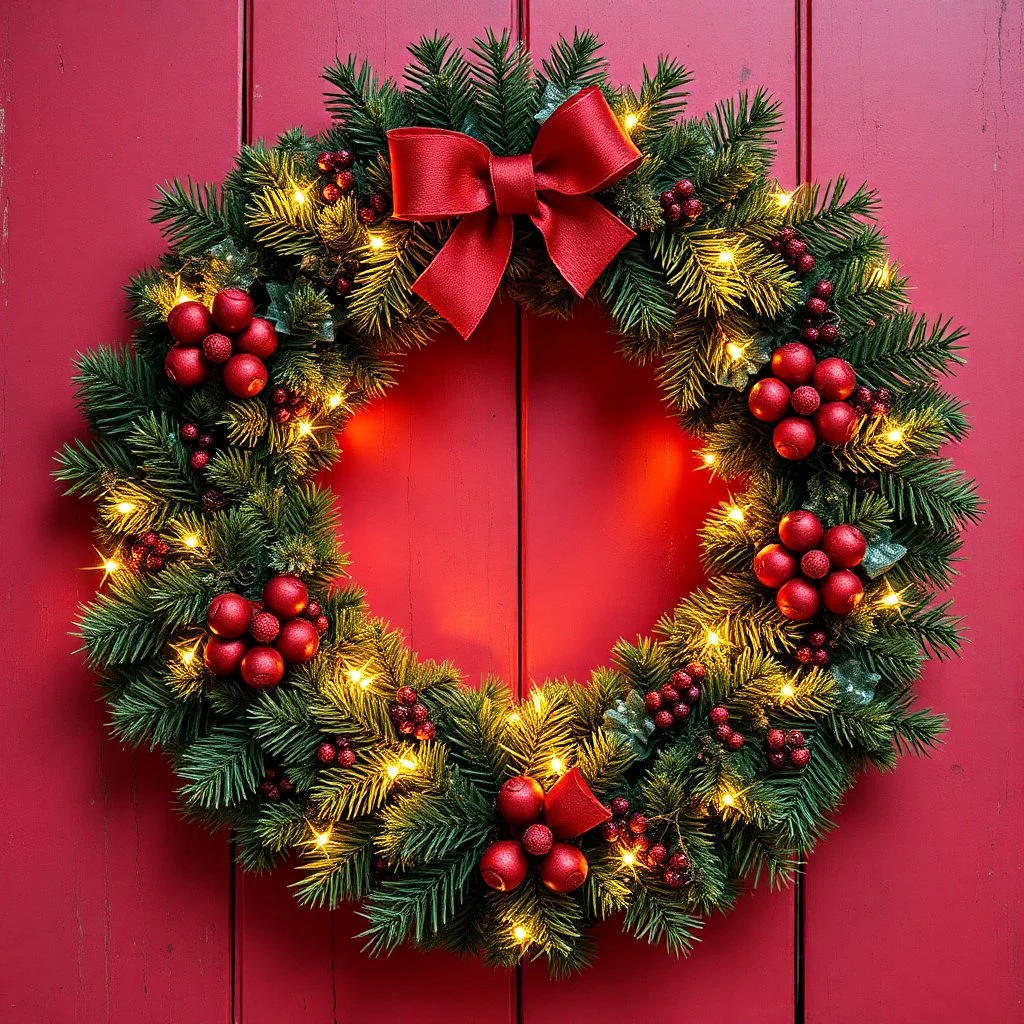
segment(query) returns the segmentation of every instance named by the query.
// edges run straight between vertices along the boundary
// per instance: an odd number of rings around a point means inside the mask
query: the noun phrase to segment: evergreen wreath
[[[56,474],[68,492],[94,498],[102,586],[80,615],[79,631],[110,705],[113,731],[127,743],[164,747],[173,760],[187,814],[233,834],[242,867],[262,871],[298,854],[298,900],[319,907],[360,900],[367,949],[380,954],[405,943],[475,954],[506,967],[544,954],[555,976],[583,968],[592,958],[591,924],[618,914],[626,931],[679,955],[690,947],[706,914],[727,909],[748,880],[789,881],[863,768],[892,769],[902,751],[926,752],[943,732],[942,717],[913,707],[913,688],[926,659],[958,652],[959,622],[935,595],[950,584],[962,529],[980,516],[975,488],[939,450],[966,434],[963,406],[937,383],[963,360],[960,328],[920,318],[906,307],[906,279],[888,259],[873,190],[808,184],[784,193],[770,173],[780,108],[760,89],[696,118],[685,115],[687,71],[670,57],[645,70],[639,90],[611,85],[592,33],[560,40],[537,70],[522,47],[488,31],[466,55],[440,34],[413,44],[404,89],[353,59],[326,69],[333,126],[317,137],[294,128],[272,145],[244,146],[222,186],[170,183],[154,205],[170,251],[127,285],[136,331],[130,348],[101,348],[78,357],[75,383],[93,437],[64,447]],[[585,685],[549,680],[520,702],[497,680],[468,688],[453,665],[419,660],[396,631],[368,615],[359,589],[338,582],[344,567],[332,494],[312,480],[340,457],[335,435],[352,415],[396,384],[396,353],[429,342],[444,320],[413,287],[460,223],[458,217],[396,219],[388,132],[412,126],[468,134],[500,159],[530,152],[549,118],[582,95],[613,113],[617,143],[639,151],[628,170],[585,202],[630,231],[591,291],[620,336],[625,357],[654,366],[669,405],[709,471],[743,480],[743,493],[710,514],[700,533],[710,582],[663,616],[650,639],[622,640]],[[581,300],[546,252],[541,230],[519,214],[500,290],[536,314],[570,317]]]

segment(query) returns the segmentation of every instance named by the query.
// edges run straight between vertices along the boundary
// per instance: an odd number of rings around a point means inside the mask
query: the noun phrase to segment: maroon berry
[[[540,823],[534,823],[526,828],[522,836],[522,844],[528,854],[535,856],[543,856],[551,850],[554,839],[553,833],[547,825]]]
[[[275,406],[271,411],[271,420],[275,423],[281,425],[288,423],[292,418],[292,413],[288,408],[281,406]]]
[[[365,225],[371,225],[377,220],[377,215],[373,208],[368,206],[360,206],[358,210],[358,220]]]
[[[210,458],[209,452],[204,450],[198,450],[193,452],[190,456],[189,462],[192,469],[199,472],[205,470],[208,465]]]
[[[670,223],[674,223],[680,221],[683,216],[682,208],[680,204],[673,202],[664,208],[662,213],[663,219]]]
[[[281,793],[288,794],[294,791],[294,784],[288,776],[283,776],[279,782],[279,786]]]
[[[664,702],[671,704],[677,702],[680,698],[680,693],[675,687],[669,684],[665,684],[661,687],[660,692]]]
[[[409,686],[404,686],[397,691],[396,699],[399,703],[411,706],[417,702],[417,691],[413,688]]]
[[[876,389],[874,396],[875,400],[887,403],[891,403],[893,399],[893,392],[888,388],[883,386]]]
[[[260,611],[253,616],[249,629],[250,634],[255,641],[260,644],[269,644],[280,634],[281,624],[277,616],[270,612]]]
[[[797,237],[796,229],[791,226],[787,226],[779,230],[777,237],[780,241],[787,242]]]
[[[216,437],[211,433],[207,432],[199,435],[196,443],[199,448],[208,450],[213,448],[216,443]]]
[[[144,568],[150,572],[155,572],[160,570],[164,565],[164,558],[154,552],[145,555]]]
[[[806,740],[804,734],[798,730],[791,730],[786,735],[786,744],[791,748],[797,749],[802,748],[806,745]]]
[[[687,673],[681,670],[676,670],[670,677],[670,683],[677,689],[681,691],[690,686],[693,680]]]
[[[675,185],[673,191],[678,198],[685,199],[692,197],[695,191],[695,187],[691,181],[687,179],[681,179]]]
[[[696,703],[700,700],[701,694],[701,690],[699,686],[694,684],[687,688],[684,696],[687,701],[692,704]]]
[[[329,618],[325,615],[321,614],[314,622],[314,627],[319,635],[325,633],[329,626]]]
[[[796,660],[801,664],[806,665],[812,664],[814,659],[814,650],[808,646],[802,646],[796,650],[795,655]]]
[[[822,298],[816,297],[809,298],[805,305],[807,309],[813,316],[820,317],[824,316],[827,311],[827,304]]]
[[[805,747],[801,748],[795,749],[789,751],[788,758],[789,763],[793,768],[802,769],[808,764],[810,757],[810,751]]]
[[[648,864],[654,867],[662,865],[667,861],[668,853],[666,846],[662,843],[656,843],[650,847],[647,853],[647,858]]]
[[[818,649],[813,652],[814,654],[813,663],[819,667],[825,667],[829,665],[831,660],[829,652],[823,649]]]
[[[331,764],[335,762],[338,753],[337,749],[333,743],[326,741],[319,745],[317,749],[317,757],[320,762],[324,764]]]
[[[261,791],[266,798],[271,801],[279,801],[281,794],[279,787],[271,781],[267,780],[261,785]]]
[[[733,730],[726,722],[715,726],[713,732],[715,739],[724,744],[733,734]]]
[[[189,442],[195,441],[199,434],[199,427],[194,423],[188,422],[181,425],[179,430],[179,434],[182,440]]]
[[[418,723],[427,721],[429,718],[429,710],[425,704],[417,703],[411,706],[410,712],[413,720]]]
[[[289,396],[286,388],[278,387],[272,390],[270,397],[272,404],[280,406],[285,405],[288,401]]]
[[[323,173],[328,173],[334,168],[334,154],[329,152],[321,152],[316,157],[316,167]]]
[[[657,711],[653,718],[656,728],[663,729],[669,728],[674,722],[674,717],[672,711],[665,709]]]
[[[369,206],[378,214],[383,213],[387,208],[387,199],[382,193],[373,193],[369,199]]]
[[[743,748],[745,741],[743,736],[738,732],[734,731],[730,737],[725,741],[725,745],[728,750],[735,752]]]
[[[630,831],[635,835],[641,835],[647,831],[648,824],[645,816],[639,812],[635,812],[629,816],[627,823]]]
[[[814,296],[827,301],[831,296],[833,292],[833,284],[828,280],[819,280],[814,286],[813,291]]]
[[[415,725],[414,735],[417,740],[425,741],[434,739],[436,735],[436,728],[433,722],[427,721]]]
[[[888,415],[890,409],[887,403],[876,401],[870,405],[870,412],[872,417],[879,418]]]
[[[342,767],[351,767],[355,764],[357,757],[355,750],[350,747],[338,751],[337,760],[338,765]]]
[[[232,356],[233,347],[230,338],[221,333],[215,333],[206,336],[201,344],[204,357],[210,362],[217,364],[224,363]]]
[[[410,719],[400,722],[398,727],[400,732],[404,735],[411,735],[415,732],[417,725]]]
[[[338,168],[342,169],[350,167],[354,160],[354,155],[350,150],[345,149],[333,152],[333,168]]]
[[[411,719],[411,710],[408,706],[395,703],[389,706],[389,712],[393,721],[397,723],[403,722]]]
[[[816,389],[808,385],[798,386],[792,393],[790,403],[793,411],[799,415],[808,416],[816,412],[820,405],[820,395]]]
[[[346,749],[352,746],[352,740],[343,735],[336,735],[334,742],[339,749]]]
[[[772,751],[767,754],[768,764],[773,768],[781,768],[785,766],[787,762],[787,754],[783,751]]]
[[[666,884],[670,889],[677,890],[684,888],[686,885],[686,877],[684,873],[672,870],[666,870],[663,875],[664,880]]]
[[[774,728],[768,731],[765,738],[766,744],[770,750],[778,751],[783,750],[786,744],[786,734],[782,729]]]
[[[691,713],[691,709],[690,705],[684,702],[678,702],[672,706],[672,714],[675,721],[680,722],[687,720]]]
[[[827,641],[827,637],[824,631],[818,630],[812,632],[808,635],[807,640],[808,644],[813,648],[819,648],[824,647]]]
[[[804,255],[799,257],[796,266],[797,270],[801,273],[808,273],[814,270],[815,266],[815,262],[814,257],[809,254]]]
[[[814,549],[805,553],[801,558],[800,564],[802,573],[810,579],[821,579],[829,572],[830,564],[828,557],[825,552],[818,549]]]
[[[304,616],[310,619],[314,619],[320,615],[322,610],[321,605],[316,601],[310,601],[304,613]]]
[[[645,694],[644,701],[644,706],[647,711],[654,712],[662,708],[663,700],[662,694],[658,691],[650,691]]]
[[[800,239],[794,239],[787,242],[786,248],[786,252],[789,257],[794,258],[800,257],[807,252],[807,246],[806,242]]]
[[[685,672],[695,680],[700,680],[704,678],[706,674],[706,669],[701,663],[692,662],[685,665]]]
[[[837,326],[833,324],[824,324],[819,329],[820,341],[830,344],[836,342],[839,338],[839,330]]]
[[[651,847],[651,842],[649,838],[640,834],[630,840],[630,848],[637,854],[639,859],[644,860],[647,850]]]
[[[689,198],[682,205],[682,214],[688,220],[692,221],[697,219],[703,214],[703,205],[701,201],[695,198]]]
[[[605,821],[602,826],[602,838],[609,843],[617,843],[620,837],[620,826],[614,821]]]
[[[722,706],[714,706],[709,713],[709,717],[712,723],[716,725],[720,725],[728,722],[729,718],[729,713],[728,709]]]
[[[332,182],[324,185],[321,190],[321,196],[326,203],[332,204],[338,201],[341,197],[341,190]]]
[[[682,872],[686,870],[689,865],[688,855],[682,851],[678,851],[672,854],[668,862],[669,869]]]
[[[812,326],[807,326],[802,331],[802,339],[809,344],[816,344],[820,339],[820,333],[819,328]]]
[[[615,796],[611,802],[611,809],[614,814],[621,817],[627,814],[630,808],[630,804],[627,798],[623,796]]]
[[[673,189],[669,189],[660,193],[659,200],[659,204],[663,209],[675,202],[675,193]]]
[[[349,170],[343,170],[334,175],[334,184],[343,196],[350,193],[355,186],[356,182],[355,175]]]
[[[152,548],[160,539],[159,535],[154,531],[148,531],[140,536],[139,541],[145,548]]]

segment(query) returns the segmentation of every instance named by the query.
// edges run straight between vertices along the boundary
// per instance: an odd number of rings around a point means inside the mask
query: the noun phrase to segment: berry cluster
[[[273,388],[270,395],[271,407],[270,415],[273,422],[279,424],[286,424],[293,418],[302,418],[310,413],[310,402],[298,392],[281,387]]]
[[[768,730],[765,739],[767,750],[767,759],[770,766],[775,769],[787,767],[799,769],[805,768],[810,759],[810,752],[806,745],[806,740],[802,732],[798,730],[791,730],[787,732],[778,728]]]
[[[874,418],[883,417],[889,413],[893,399],[890,389],[883,387],[872,389],[864,385],[856,387],[851,397],[850,401],[854,408],[862,415],[869,415]]]
[[[336,294],[340,298],[347,296],[355,285],[355,278],[360,268],[360,261],[354,257],[345,257],[339,265],[337,275],[333,278],[332,286]]]
[[[330,625],[318,603],[310,601],[307,587],[302,580],[292,574],[280,574],[270,579],[263,589],[261,601],[251,601],[236,593],[222,593],[214,598],[208,609],[207,624],[211,634],[205,645],[204,662],[214,676],[225,679],[238,673],[246,683],[256,689],[272,688],[282,680],[287,665],[309,662],[319,650],[319,637]]]
[[[606,842],[619,845],[632,854],[636,862],[646,867],[662,870],[665,883],[672,889],[679,889],[687,884],[688,878],[686,873],[689,863],[687,856],[681,849],[671,853],[663,842],[652,843],[648,835],[648,823],[644,815],[638,812],[630,813],[630,801],[622,795],[612,799],[610,806],[613,818],[602,825],[602,835]]]
[[[858,421],[858,412],[848,400],[856,388],[856,372],[847,361],[838,357],[830,357],[818,362],[810,348],[801,342],[789,342],[773,351],[770,364],[772,376],[756,381],[748,394],[748,407],[756,419],[768,423],[777,423],[772,438],[775,451],[786,460],[800,461],[811,455],[819,441],[832,447],[846,444],[852,437]]]
[[[141,535],[130,545],[129,550],[128,564],[137,571],[153,573],[160,571],[164,567],[166,557],[169,553],[171,547],[154,531],[147,531]]]
[[[741,750],[745,742],[744,737],[729,724],[729,710],[723,706],[719,705],[711,708],[709,715],[709,720],[713,728],[712,732],[716,741],[722,744],[728,751],[735,752]]]
[[[822,603],[830,613],[846,616],[855,610],[863,597],[863,584],[852,569],[861,563],[866,552],[866,540],[860,530],[849,524],[836,525],[826,531],[816,515],[806,509],[785,513],[779,523],[778,534],[781,543],[769,543],[757,552],[753,565],[755,576],[765,586],[776,590],[776,606],[787,619],[799,622],[807,621],[817,613]]]
[[[356,178],[351,170],[354,160],[354,154],[347,149],[331,152],[320,152],[316,158],[316,164],[321,173],[329,179],[321,185],[321,197],[326,203],[331,204],[348,195],[356,188]]]
[[[191,450],[189,461],[190,467],[197,472],[205,471],[209,463],[212,452],[216,444],[216,437],[211,432],[201,432],[199,426],[192,422],[186,422],[179,428],[179,435],[184,442],[190,446]]]
[[[284,796],[294,793],[294,784],[284,771],[272,767],[266,769],[259,788],[260,794],[269,801],[277,802]]]
[[[401,734],[414,736],[418,740],[431,740],[435,738],[436,732],[435,724],[431,721],[429,707],[420,700],[416,690],[409,686],[403,686],[397,692],[395,701],[390,706],[389,710],[392,721]]]
[[[669,681],[658,689],[649,691],[645,694],[644,703],[646,710],[652,714],[655,727],[659,729],[667,729],[688,719],[694,706],[699,702],[701,696],[700,681],[707,675],[704,666],[696,662],[686,664],[685,669],[675,671],[671,676]]]
[[[670,226],[680,228],[692,225],[703,213],[703,203],[694,196],[695,188],[692,182],[686,179],[680,179],[673,187],[662,192],[659,197],[662,219]]]
[[[214,487],[210,487],[203,490],[200,501],[202,510],[207,513],[215,513],[224,509],[228,503],[226,495],[220,490]]]
[[[815,261],[813,256],[809,254],[807,243],[793,227],[787,226],[779,231],[768,243],[770,251],[781,255],[789,267],[795,272],[803,276],[815,270]]]
[[[798,663],[806,666],[827,667],[831,661],[831,656],[826,648],[827,640],[826,632],[819,630],[813,630],[806,636],[806,643],[796,649],[794,656]]]
[[[165,357],[165,373],[171,381],[182,387],[195,387],[209,380],[215,368],[220,368],[223,385],[232,396],[249,399],[259,393],[267,383],[268,374],[265,362],[278,348],[278,339],[275,327],[269,320],[253,317],[254,305],[251,295],[239,288],[226,288],[216,293],[210,310],[200,301],[191,300],[177,303],[168,315],[167,325],[174,344]]]
[[[833,345],[841,341],[837,315],[827,304],[833,293],[833,283],[824,279],[819,281],[813,286],[811,295],[805,303],[805,313],[802,324],[802,339],[809,345],[820,343]]]
[[[346,768],[352,767],[356,762],[357,758],[353,743],[349,737],[342,735],[337,735],[331,740],[325,740],[318,746],[316,755],[319,763],[325,766],[336,765]]]

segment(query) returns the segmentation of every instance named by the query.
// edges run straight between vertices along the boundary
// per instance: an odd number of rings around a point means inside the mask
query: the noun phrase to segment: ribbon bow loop
[[[388,131],[395,219],[426,222],[458,217],[461,221],[412,289],[429,303],[466,338],[478,326],[499,285],[511,253],[514,215],[527,215],[542,234],[550,258],[568,284],[581,298],[634,232],[589,195],[626,177],[639,163],[642,156],[622,130],[598,87],[589,87],[560,105],[539,130],[530,154],[495,156],[484,144],[462,133],[431,128],[404,128]]]

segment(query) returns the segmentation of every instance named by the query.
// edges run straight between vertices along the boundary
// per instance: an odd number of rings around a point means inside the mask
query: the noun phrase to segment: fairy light
[[[622,856],[622,864],[626,867],[633,867],[636,862],[636,857],[633,851],[627,849]]]
[[[517,723],[521,721],[521,716],[516,712],[511,712],[507,717],[507,721],[510,723]]]
[[[395,779],[399,773],[400,769],[398,765],[387,765],[386,772],[390,779]]]
[[[308,421],[300,421],[298,424],[298,432],[300,436],[307,436],[312,433],[313,427]]]
[[[634,112],[630,112],[625,115],[624,122],[624,126],[628,132],[636,127],[639,121],[638,115]]]
[[[555,774],[562,774],[564,770],[564,765],[560,758],[553,756],[550,763],[551,769]]]
[[[896,608],[901,602],[901,594],[890,589],[887,593],[880,598],[878,604],[887,608]]]
[[[795,693],[793,686],[787,682],[782,685],[780,689],[780,698],[785,700],[793,697]]]
[[[117,512],[123,515],[128,515],[136,509],[136,505],[132,502],[128,501],[122,501],[117,503],[115,507]]]
[[[292,199],[297,205],[301,206],[306,203],[307,199],[305,192],[300,189],[296,188],[292,195]]]
[[[315,837],[316,846],[322,849],[329,843],[331,836],[330,830],[317,833]]]
[[[715,455],[711,453],[704,453],[702,457],[703,464],[706,466],[710,466],[714,464],[716,460]]]
[[[385,244],[383,237],[377,234],[369,234],[368,239],[370,247],[375,250],[379,250],[383,248]]]
[[[793,197],[793,193],[789,193],[784,191],[780,191],[775,194],[775,198],[777,203],[780,208],[785,209],[791,204]]]
[[[524,942],[527,938],[528,934],[525,928],[520,925],[516,925],[513,930],[513,936],[517,942]]]
[[[175,649],[182,664],[189,667],[194,661],[199,650],[202,640],[200,639],[190,646],[180,646]]]
[[[741,359],[745,351],[743,347],[734,342],[729,342],[726,347],[728,353],[731,359],[735,362]]]
[[[713,630],[709,630],[707,634],[707,644],[710,646],[718,646],[721,642],[722,639],[719,633]]]
[[[904,431],[900,428],[894,428],[887,432],[886,437],[891,443],[898,444],[904,439]]]
[[[732,506],[728,512],[728,519],[735,522],[743,522],[745,517],[743,509],[738,506]]]
[[[178,305],[187,302],[194,301],[193,297],[188,293],[184,291],[179,291],[176,296],[174,305]]]
[[[115,559],[104,559],[102,566],[105,576],[108,576],[118,571],[120,567],[119,563]]]
[[[890,282],[892,274],[892,269],[888,262],[879,265],[875,270],[873,277],[873,283],[881,287],[886,287]]]
[[[400,758],[399,762],[399,766],[409,771],[415,770],[417,766],[417,762],[410,758],[406,757],[404,758]]]
[[[736,802],[736,797],[732,792],[724,791],[720,796],[720,800],[723,807],[733,807]]]
[[[734,253],[730,250],[725,250],[719,251],[718,258],[718,262],[725,265],[731,264],[734,260]]]
[[[183,542],[186,547],[193,550],[197,548],[199,544],[199,540],[197,536],[193,535],[189,535],[184,538]]]
[[[338,394],[332,394],[328,401],[329,408],[333,410],[339,407],[342,402],[342,397]]]
[[[367,689],[371,684],[372,678],[364,673],[362,669],[356,668],[350,668],[347,672],[348,679],[352,684],[360,686],[363,689]]]
[[[535,690],[532,695],[532,701],[536,711],[538,712],[542,711],[544,704],[544,698],[542,692],[539,690]]]

